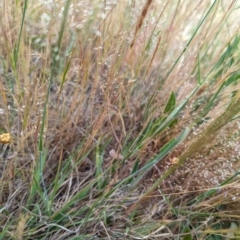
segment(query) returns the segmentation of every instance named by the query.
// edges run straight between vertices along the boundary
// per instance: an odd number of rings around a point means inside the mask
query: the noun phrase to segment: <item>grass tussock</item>
[[[4,1],[1,8],[0,31],[0,140],[1,147],[0,171],[0,239],[233,239],[239,237],[239,116],[240,108],[239,87],[240,65],[238,1],[102,1],[98,0],[90,1]]]

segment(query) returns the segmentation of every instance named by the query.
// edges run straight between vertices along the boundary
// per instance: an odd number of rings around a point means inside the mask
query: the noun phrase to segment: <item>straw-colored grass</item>
[[[92,0],[26,1],[2,1],[0,27],[0,142],[0,239],[209,239],[236,239],[239,235],[239,119],[240,106],[239,93],[240,60],[239,38],[239,1],[153,1],[149,0],[129,1]]]

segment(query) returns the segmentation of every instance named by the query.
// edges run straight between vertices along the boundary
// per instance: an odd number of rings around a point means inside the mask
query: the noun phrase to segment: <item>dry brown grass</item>
[[[207,105],[211,97],[239,66],[237,63],[225,68],[219,75],[213,68],[229,43],[233,41],[239,29],[232,24],[232,16],[228,17],[233,7],[233,2],[225,5],[216,4],[205,23],[195,35],[192,41],[189,41],[210,1],[204,2],[185,1],[176,3],[170,0],[164,3],[148,0],[129,5],[125,1],[114,3],[94,1],[72,1],[59,55],[55,55],[59,31],[61,27],[60,14],[63,1],[51,5],[29,2],[28,8],[19,49],[17,66],[14,65],[14,49],[17,43],[20,29],[22,6],[13,2],[4,2],[1,12],[3,17],[0,21],[0,51],[2,63],[0,81],[0,132],[9,132],[13,139],[9,149],[5,149],[5,156],[0,158],[1,205],[6,204],[9,211],[13,211],[26,202],[30,187],[33,182],[32,175],[39,163],[40,154],[39,143],[42,121],[45,121],[43,136],[44,148],[47,152],[46,163],[43,176],[46,186],[50,186],[61,168],[70,162],[73,171],[56,195],[55,204],[59,207],[96,177],[96,150],[99,145],[104,148],[102,169],[106,171],[116,165],[116,172],[108,171],[109,183],[105,189],[110,189],[128,176],[138,160],[140,168],[145,165],[157,154],[164,145],[181,133],[182,129],[196,121],[203,108]],[[195,195],[217,186],[233,174],[238,167],[239,151],[239,143],[238,136],[232,136],[233,129],[239,129],[238,121],[234,121],[225,126],[201,151],[195,152],[188,161],[160,185],[161,190],[154,191],[140,207],[146,219],[171,219],[171,209],[163,199],[164,194],[168,194],[169,198],[174,200],[173,205],[182,204]],[[198,72],[193,70],[200,63],[201,78],[208,79],[176,118],[177,122],[158,134],[144,139],[140,149],[135,149],[134,140],[138,139],[150,122],[165,116],[164,109],[172,91],[176,94],[177,104],[185,100],[187,95],[198,86]],[[209,125],[211,121],[193,128],[188,138],[149,171],[145,173],[134,193],[135,198],[129,194],[123,198],[134,198],[133,202],[170,168],[181,155]],[[225,88],[214,108],[205,116],[214,119],[225,110],[232,92],[238,89],[238,85]],[[223,193],[238,199],[235,188],[230,184],[225,192],[222,188],[216,197],[219,201]],[[212,198],[205,200],[196,207],[208,212],[213,210],[204,206],[217,205]],[[21,218],[18,223],[17,234],[21,240],[27,219]],[[129,199],[118,215],[127,216],[132,205]],[[90,202],[98,197],[97,189],[93,189],[88,198]],[[42,118],[48,92],[50,97],[47,106],[46,119]],[[193,110],[196,102],[200,102],[200,108]],[[111,150],[118,154],[119,158],[111,156]],[[127,224],[121,218],[115,224]],[[231,59],[236,59],[239,55],[238,51]],[[106,235],[110,234],[102,223]],[[49,81],[53,73],[53,82]],[[197,62],[205,57],[204,61]],[[150,208],[144,209],[148,204]],[[56,66],[52,68],[54,61]]]
[[[115,62],[125,58],[123,56],[117,57],[115,53],[119,52],[116,46],[107,45],[104,55],[106,60],[102,61],[102,50],[98,50],[96,55],[94,51],[105,40],[100,36],[95,36],[90,46],[77,45],[70,57],[71,65],[65,82],[61,88],[58,80],[51,89],[50,100],[48,112],[48,123],[46,126],[46,145],[55,146],[61,145],[70,152],[74,149],[83,136],[87,137],[87,141],[84,148],[88,149],[100,135],[109,136],[105,134],[118,131],[112,128],[122,128],[120,131],[126,132],[134,126],[140,120],[136,113],[139,107],[134,98],[128,96],[131,89],[131,84],[123,86],[119,78],[117,84],[115,78],[120,75],[127,76],[128,70],[121,71],[121,65],[116,68]],[[16,81],[15,92],[12,96],[14,103],[18,109],[14,124],[18,124],[22,121],[21,125],[14,127],[23,134],[18,133],[17,138],[21,139],[20,147],[32,145],[26,141],[28,140],[36,145],[36,136],[39,126],[41,111],[44,101],[48,83],[46,78],[38,74],[37,68],[41,67],[44,74],[48,75],[47,70],[50,63],[49,55],[38,53],[36,64],[31,61],[35,57],[28,45],[21,47],[23,56],[20,55],[20,64]],[[151,1],[147,1],[137,22],[135,33],[133,39],[137,38],[136,34],[140,29],[147,14]],[[156,105],[160,103],[165,103],[168,96],[174,85],[173,82],[170,86],[163,86],[164,91],[163,95],[156,96]],[[122,126],[122,120],[124,115],[128,116],[133,114],[137,115],[130,118],[135,118],[131,125],[125,124],[128,128]],[[182,67],[177,71],[184,75],[187,67],[184,63]],[[183,91],[190,91],[194,85],[192,82],[189,89],[184,86],[184,89],[177,85]],[[190,57],[186,62],[193,62],[188,67],[190,70],[195,63]],[[122,105],[129,102],[129,104],[126,114]],[[114,50],[112,60],[108,60],[110,50]],[[145,93],[143,90],[140,96],[137,100],[141,102]],[[50,40],[45,48],[47,52],[52,43]],[[31,77],[27,74],[31,66],[35,71],[31,71]],[[49,40],[54,33],[50,31],[47,36]],[[148,80],[145,84],[155,81],[146,76]],[[4,42],[14,42],[14,40],[5,39]],[[169,82],[176,76],[173,71],[173,76],[169,80]],[[89,134],[81,133],[81,128]],[[140,86],[145,87],[144,79]],[[161,107],[159,113],[155,113],[157,117],[161,112]],[[121,132],[119,137],[114,137],[122,139]],[[9,45],[11,50],[14,45]],[[179,82],[185,82],[184,78]],[[120,89],[118,93],[114,93],[118,89]],[[17,36],[13,32],[12,36]],[[91,79],[90,83],[86,79]],[[165,80],[166,85],[169,83]],[[99,66],[99,62],[103,62]],[[130,44],[130,47],[135,44]]]

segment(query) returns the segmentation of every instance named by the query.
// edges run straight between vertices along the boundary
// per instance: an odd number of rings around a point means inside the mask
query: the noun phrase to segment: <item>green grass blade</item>
[[[39,190],[39,186],[40,186],[42,182],[44,189],[44,198],[47,198],[45,185],[43,179],[43,171],[45,164],[47,155],[47,151],[46,151],[41,155],[40,160],[41,161],[36,161],[36,164],[33,175],[33,182],[32,182],[30,191],[29,196],[27,201],[27,205],[30,206],[32,202],[33,201],[36,194]]]
[[[166,114],[170,113],[171,112],[172,112],[176,105],[176,98],[174,93],[173,91],[169,99],[163,112]]]
[[[18,56],[19,52],[20,44],[22,36],[23,27],[26,15],[27,6],[28,2],[28,0],[24,0],[23,9],[22,19],[21,22],[20,31],[18,37],[17,45],[18,46],[14,47],[14,66],[16,70],[18,60]]]

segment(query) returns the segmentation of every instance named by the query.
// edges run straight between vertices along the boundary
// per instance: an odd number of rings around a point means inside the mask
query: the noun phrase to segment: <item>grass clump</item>
[[[1,147],[0,170],[0,239],[7,239],[233,239],[239,236],[239,118],[240,107],[239,88],[240,65],[238,1],[170,1],[164,2],[150,1],[69,1],[25,1],[21,3],[17,1],[5,2],[1,8],[0,33],[1,78],[0,87],[0,127]]]

